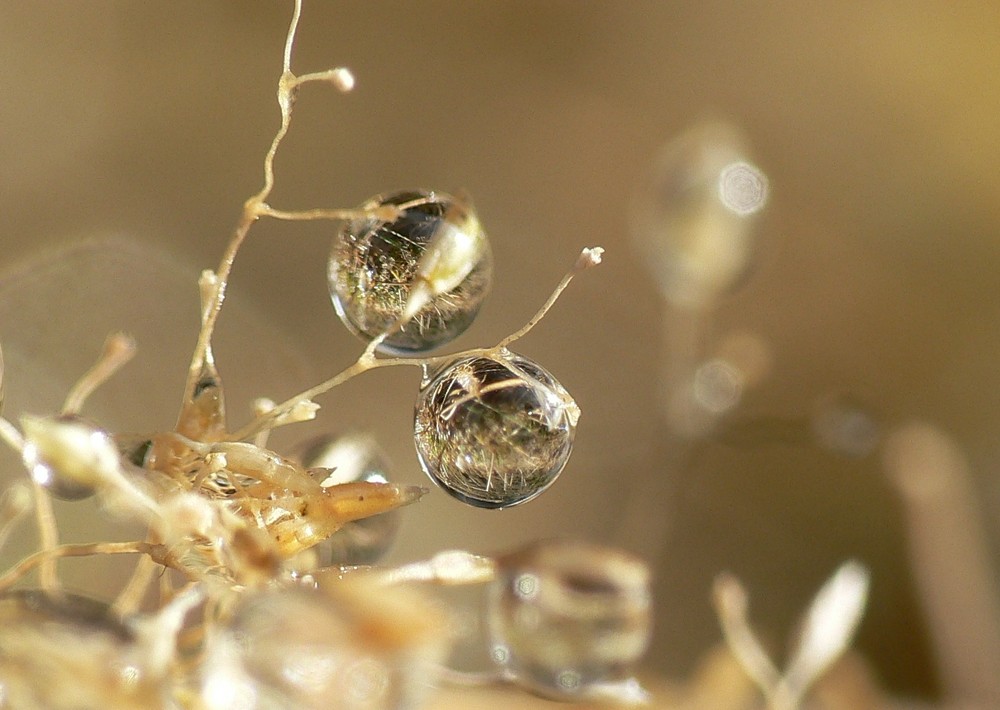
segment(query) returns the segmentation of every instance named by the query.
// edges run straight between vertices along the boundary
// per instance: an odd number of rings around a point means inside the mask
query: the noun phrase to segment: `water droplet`
[[[725,124],[712,123],[697,126],[666,145],[657,158],[650,177],[637,195],[633,212],[633,231],[635,239],[665,298],[675,306],[696,309],[711,307],[719,297],[732,289],[746,272],[750,258],[753,217],[765,206],[768,190],[767,177],[747,160],[743,137],[737,130]]]
[[[617,550],[573,541],[551,541],[531,546],[498,559],[499,573],[489,590],[487,611],[493,660],[517,683],[543,695],[563,700],[586,697],[598,686],[625,680],[649,644],[651,625],[651,602],[648,568],[640,560]],[[524,594],[524,579],[532,579],[532,594]]]
[[[388,205],[400,207],[401,213],[392,221],[372,217],[347,221],[334,241],[328,267],[328,277],[332,300],[337,313],[350,330],[366,340],[371,340],[389,330],[401,317],[415,288],[425,289],[428,300],[402,328],[388,337],[379,347],[384,351],[400,354],[422,353],[448,343],[466,330],[475,317],[489,289],[492,277],[492,258],[487,239],[470,205],[442,192],[408,191],[370,198],[360,209],[372,210]]]
[[[38,425],[30,428],[22,453],[22,459],[32,479],[55,497],[67,501],[78,501],[91,497],[96,489],[86,480],[92,477],[88,467],[98,464],[99,454],[112,450],[110,435],[76,415],[61,415],[50,419],[37,419]]]
[[[418,456],[424,471],[449,494],[470,505],[496,509],[524,503],[538,495],[555,481],[570,456],[579,410],[570,396],[552,375],[531,360],[512,353],[495,353],[490,356],[477,355],[454,360],[437,372],[419,394],[415,414],[415,440]]]

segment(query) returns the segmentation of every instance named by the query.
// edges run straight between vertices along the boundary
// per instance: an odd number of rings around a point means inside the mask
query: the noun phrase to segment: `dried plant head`
[[[285,457],[266,447],[271,430],[317,417],[316,397],[369,370],[405,364],[438,373],[421,394],[415,436],[422,459],[436,455],[440,483],[457,497],[487,508],[523,502],[546,489],[567,462],[580,409],[546,369],[507,349],[543,319],[575,274],[600,262],[601,248],[585,249],[542,308],[519,330],[492,346],[432,358],[424,353],[455,338],[473,319],[491,283],[493,255],[469,197],[430,191],[400,192],[374,198],[356,209],[280,210],[267,203],[275,186],[274,159],[291,125],[297,91],[307,83],[324,83],[346,93],[355,79],[344,67],[298,75],[290,67],[302,2],[296,0],[284,48],[277,98],[282,121],[263,159],[263,186],[247,200],[216,269],[203,271],[198,282],[201,327],[191,356],[176,424],[169,431],[115,434],[86,419],[89,396],[130,360],[137,348],[131,336],[112,334],[92,368],[81,376],[56,415],[21,415],[18,426],[0,416],[0,437],[21,456],[26,475],[0,499],[0,544],[31,511],[38,531],[39,549],[0,575],[0,698],[19,707],[312,707],[407,708],[423,696],[446,656],[449,623],[413,584],[483,583],[495,579],[496,562],[459,551],[398,568],[368,568],[349,549],[339,561],[316,550],[345,526],[378,518],[420,499],[428,490],[359,471],[346,477],[347,458],[326,456]],[[333,301],[347,326],[368,341],[356,361],[329,379],[281,402],[258,398],[247,424],[231,429],[212,341],[238,254],[253,225],[263,217],[288,221],[333,220],[343,223],[328,264]],[[146,529],[142,539],[62,544],[52,497],[75,500],[93,496],[103,510]],[[62,558],[124,555],[136,559],[130,580],[107,604],[65,593],[56,565]],[[486,496],[458,493],[462,478]],[[345,538],[345,546],[361,545],[361,537]],[[474,461],[477,470],[462,467],[461,460]],[[460,421],[465,429],[444,431]]]

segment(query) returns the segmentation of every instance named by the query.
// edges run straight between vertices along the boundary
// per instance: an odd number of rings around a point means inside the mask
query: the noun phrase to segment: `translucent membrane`
[[[389,205],[401,207],[401,213],[392,221],[372,217],[346,222],[334,241],[328,266],[328,278],[332,300],[337,313],[350,330],[366,340],[371,340],[390,329],[403,314],[411,293],[423,276],[425,285],[432,268],[424,258],[428,253],[458,243],[464,246],[460,254],[435,254],[451,273],[461,276],[457,285],[441,285],[445,280],[435,273],[437,286],[447,289],[433,296],[414,316],[380,345],[380,350],[400,354],[426,352],[449,342],[465,331],[474,319],[488,292],[492,278],[492,257],[486,238],[470,206],[443,192],[408,191],[370,198],[360,209],[372,210]],[[456,265],[451,256],[468,262]]]
[[[551,374],[529,359],[503,351],[489,356],[480,355],[456,359],[439,370],[421,390],[416,404],[415,421],[415,444],[422,467],[435,483],[459,500],[482,508],[502,508],[523,503],[537,496],[555,481],[570,456],[579,411],[573,399]]]
[[[490,590],[488,612],[492,659],[518,683],[540,694],[559,699],[585,698],[597,686],[624,681],[647,648],[651,630],[651,603],[648,568],[640,560],[617,550],[573,541],[551,541],[531,546],[498,560],[500,571]]]

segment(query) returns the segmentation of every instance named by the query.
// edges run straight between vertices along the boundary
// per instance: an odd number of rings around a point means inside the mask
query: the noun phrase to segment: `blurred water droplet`
[[[618,550],[574,541],[551,541],[537,544],[498,559],[500,574],[491,586],[487,611],[493,661],[517,683],[545,696],[564,700],[585,698],[598,686],[625,680],[646,649],[651,633],[651,602],[648,570],[643,562]]]
[[[333,469],[320,483],[325,487],[343,483],[362,482],[389,483],[388,467],[383,454],[372,437],[357,433],[350,433],[340,437],[323,436],[308,443],[299,458],[306,468]],[[373,564],[383,557],[394,541],[400,525],[399,510],[394,510],[345,524],[332,536],[314,547],[321,566]]]
[[[447,645],[442,631],[448,624],[411,590],[371,586],[358,581],[339,580],[337,584],[317,589],[295,587],[248,594],[241,599],[233,615],[212,638],[202,670],[202,700],[211,690],[223,698],[228,696],[219,690],[234,682],[244,696],[254,698],[254,707],[306,708],[318,710],[393,710],[415,707],[430,688],[435,669],[442,660]]]
[[[768,181],[763,172],[748,161],[743,138],[733,127],[719,122],[696,126],[663,147],[654,163],[651,175],[638,192],[634,205],[632,230],[636,245],[656,280],[665,299],[677,307],[699,309],[711,307],[721,295],[732,289],[747,267],[750,256],[753,218],[767,202]]]

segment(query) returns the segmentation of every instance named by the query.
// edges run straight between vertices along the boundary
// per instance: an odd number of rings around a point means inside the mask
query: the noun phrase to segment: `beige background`
[[[313,86],[302,92],[292,133],[278,160],[277,207],[351,206],[380,191],[413,186],[469,190],[493,239],[497,266],[494,293],[463,345],[487,344],[519,326],[539,305],[582,245],[606,246],[607,265],[583,278],[520,348],[555,373],[583,407],[577,449],[560,483],[535,503],[499,514],[467,509],[436,491],[408,513],[396,560],[457,546],[489,553],[541,536],[578,536],[621,544],[649,556],[658,578],[657,640],[648,662],[655,670],[681,677],[718,637],[706,595],[713,575],[724,567],[741,575],[754,592],[755,616],[778,650],[813,591],[841,560],[856,556],[874,568],[873,599],[860,643],[890,688],[932,694],[936,686],[906,556],[899,504],[874,457],[856,462],[819,450],[798,425],[820,396],[849,391],[890,424],[913,417],[932,421],[953,434],[968,453],[990,540],[999,541],[998,421],[1000,158],[1000,11],[992,3],[879,2],[803,3],[526,2],[308,3],[294,64],[301,72],[347,64],[359,81],[351,97]],[[154,429],[171,426],[196,325],[196,273],[214,265],[243,200],[260,186],[259,161],[277,122],[273,90],[289,8],[283,2],[12,2],[0,4],[0,244],[9,272],[0,281],[0,334],[8,360],[7,413],[51,410],[112,328],[127,328],[139,337],[140,356],[115,384],[95,397],[90,414],[116,428]],[[651,280],[632,254],[626,219],[630,196],[659,144],[706,117],[725,117],[744,127],[771,182],[771,202],[761,222],[756,261],[745,287],[720,305],[712,332],[746,329],[764,337],[775,356],[771,378],[747,399],[744,412],[789,425],[741,446],[714,444],[679,469],[664,433],[656,395],[664,314]],[[337,321],[326,295],[324,267],[332,226],[261,223],[237,265],[216,348],[237,422],[254,395],[284,397],[350,362],[361,347]],[[374,428],[404,482],[423,482],[409,439],[415,372],[375,372],[326,397],[318,426],[283,433],[280,445],[323,429]],[[103,534],[85,507],[66,534],[85,540]],[[86,590],[98,582],[91,566],[75,579]],[[641,510],[649,525],[622,524]]]

